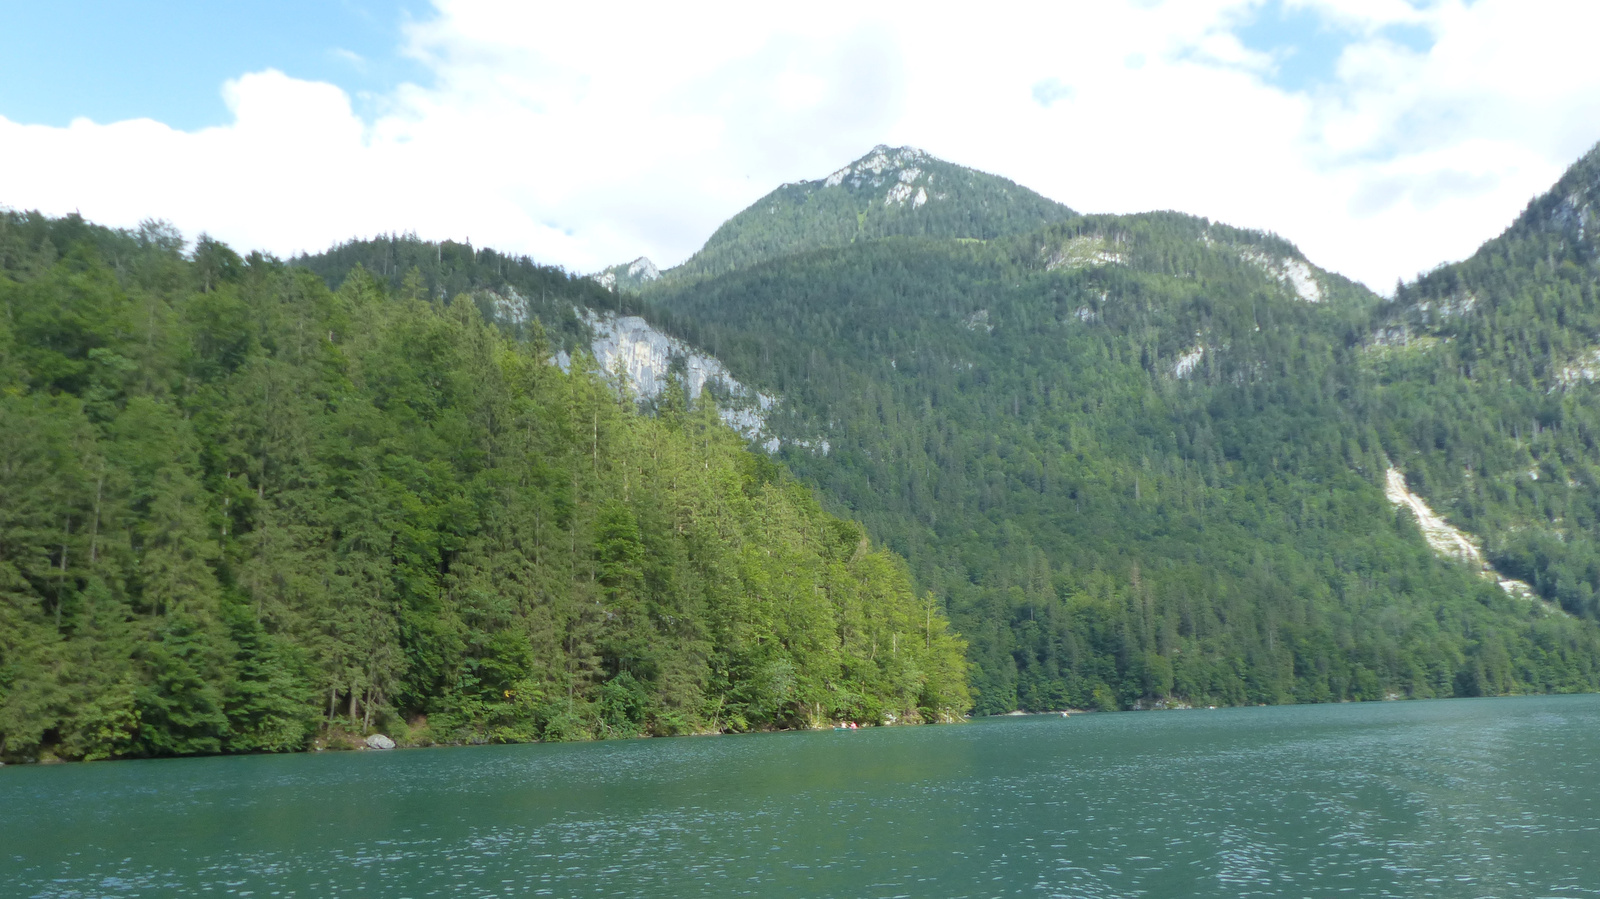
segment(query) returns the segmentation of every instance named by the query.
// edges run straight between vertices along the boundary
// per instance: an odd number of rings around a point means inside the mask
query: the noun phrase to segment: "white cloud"
[[[270,70],[227,82],[222,92],[235,121],[231,125],[184,133],[147,119],[101,125],[79,118],[65,128],[22,126],[0,120],[0,196],[7,205],[59,214],[77,209],[92,220],[126,227],[146,217],[168,218],[192,235],[206,230],[244,250],[262,248],[285,255],[301,249],[321,249],[353,235],[407,229],[453,236],[504,234],[522,248],[550,258],[580,253],[583,248],[557,230],[541,226],[496,189],[472,190],[484,177],[469,159],[448,161],[433,155],[426,143],[404,141],[368,128],[353,114],[348,97],[335,86],[296,80]]]
[[[643,253],[669,265],[691,253],[720,222],[782,181],[821,177],[879,142],[915,144],[949,160],[1000,173],[1084,211],[1181,210],[1282,233],[1320,263],[1378,287],[1473,251],[1600,136],[1600,70],[1588,62],[1586,36],[1600,17],[1586,0],[1446,0],[1419,7],[1402,0],[1288,0],[1326,15],[1354,37],[1328,81],[1298,94],[1272,84],[1278,57],[1243,46],[1232,29],[1261,8],[1260,0],[1177,0],[996,6],[973,12],[810,4],[803,15],[771,5],[718,4],[693,13],[663,4],[525,4],[499,0],[439,0],[435,16],[410,24],[405,49],[434,75],[429,86],[406,85],[377,101],[378,116],[363,122],[341,90],[273,72],[243,73],[222,88],[235,120],[228,126],[184,133],[147,120],[50,128],[0,121],[0,203],[128,226],[148,216],[169,218],[191,235],[203,229],[243,249],[316,250],[348,237],[402,229],[490,245],[586,271]],[[1436,43],[1423,54],[1386,37],[1395,25],[1426,29]]]
[[[345,62],[354,68],[360,71],[365,71],[368,66],[368,61],[361,55],[353,51],[343,48],[334,48],[329,51],[332,56]]]

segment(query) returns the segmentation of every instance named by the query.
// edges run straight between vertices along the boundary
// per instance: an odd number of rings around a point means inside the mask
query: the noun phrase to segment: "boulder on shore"
[[[391,750],[396,747],[396,743],[390,738],[382,734],[373,734],[365,738],[365,743],[370,749],[379,750]]]

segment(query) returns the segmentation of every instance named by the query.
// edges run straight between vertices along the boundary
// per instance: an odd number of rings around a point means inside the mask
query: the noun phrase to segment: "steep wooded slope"
[[[1457,321],[1440,271],[1390,303],[1313,265],[1282,239],[1176,214],[1080,217],[1064,212],[1060,222],[1026,231],[998,229],[990,240],[846,234],[729,257],[729,272],[701,281],[655,281],[645,313],[660,326],[723,358],[737,376],[781,399],[768,424],[791,467],[912,560],[919,582],[937,592],[970,640],[980,710],[1200,702],[1264,702],[1590,688],[1596,683],[1595,630],[1544,602],[1507,595],[1473,568],[1429,553],[1412,517],[1384,499],[1393,467],[1454,523],[1486,541],[1490,561],[1582,617],[1593,616],[1586,538],[1537,527],[1520,503],[1545,519],[1574,486],[1534,472],[1523,432],[1552,441],[1551,418],[1519,423],[1552,385],[1489,391],[1472,381],[1439,323]],[[1521,486],[1471,508],[1433,485],[1490,468]],[[1529,222],[1556,222],[1567,243],[1585,221],[1576,174]],[[1489,342],[1541,333],[1543,309],[1523,303]],[[1586,383],[1582,360],[1553,372],[1569,409]],[[730,222],[725,238],[760,221],[760,203]],[[1564,249],[1519,250],[1554,271]],[[785,233],[818,232],[799,203]],[[1544,275],[1514,271],[1510,291]],[[1551,226],[1527,224],[1522,229],[1550,238]]]
[[[1591,154],[1509,231],[1472,259],[1405,286],[1393,304],[1312,265],[1287,241],[1172,213],[1119,217],[1070,215],[1032,230],[997,229],[987,241],[954,232],[918,237],[840,233],[829,243],[775,243],[765,252],[728,256],[730,271],[695,283],[662,279],[645,299],[614,295],[667,330],[721,356],[738,377],[781,399],[767,423],[789,464],[843,511],[903,552],[970,638],[979,709],[1313,700],[1594,688],[1597,676],[1594,596],[1600,564],[1593,554],[1591,381],[1600,370],[1600,329],[1592,325],[1595,158]],[[1474,568],[1430,553],[1412,516],[1384,498],[1393,472],[1484,549],[1503,574],[1533,583],[1538,599],[1508,595]],[[787,233],[810,230],[800,203]],[[867,199],[885,205],[887,177]],[[734,221],[760,222],[760,203]]]
[[[1364,355],[1366,365],[1381,384],[1373,414],[1383,420],[1382,440],[1415,489],[1458,524],[1485,537],[1486,556],[1502,571],[1533,584],[1539,593],[1579,616],[1600,618],[1600,384],[1600,257],[1596,230],[1600,223],[1600,152],[1597,148],[1575,164],[1551,190],[1535,200],[1509,229],[1463,262],[1442,267],[1400,288],[1395,302],[1378,311]]]
[[[985,243],[895,238],[794,255],[655,294],[663,323],[723,358],[739,376],[786,398],[772,426],[829,450],[786,448],[789,465],[910,559],[920,582],[947,599],[953,619],[970,640],[980,711],[1084,705],[1109,707],[1184,702],[1270,702],[1594,688],[1597,675],[1597,629],[1540,601],[1511,597],[1475,571],[1430,553],[1411,516],[1388,503],[1382,489],[1394,449],[1383,436],[1405,426],[1409,410],[1389,408],[1392,381],[1374,370],[1368,339],[1386,304],[1366,290],[1313,267],[1284,241],[1174,214],[1081,218]]]
[[[519,341],[487,323],[469,298],[446,303],[414,272],[392,294],[358,265],[335,291],[310,271],[202,239],[188,257],[170,229],[115,232],[82,221],[0,213],[0,759],[96,758],[302,749],[318,734],[379,725],[413,741],[503,741],[798,726],[840,717],[873,720],[949,717],[967,708],[962,649],[938,610],[914,599],[902,562],[868,542],[858,525],[826,515],[806,489],[676,389],[646,417],[578,355],[563,373],[536,325]],[[598,289],[554,272],[528,271],[569,304]]]

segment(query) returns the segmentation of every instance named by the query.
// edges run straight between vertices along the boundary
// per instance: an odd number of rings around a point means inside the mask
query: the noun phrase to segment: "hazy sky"
[[[376,233],[406,231],[520,252],[583,272],[646,254],[664,267],[682,261],[724,220],[782,182],[822,177],[879,143],[915,145],[949,161],[999,173],[1087,213],[1174,209],[1284,235],[1316,262],[1388,293],[1396,280],[1471,253],[1600,139],[1600,67],[1592,64],[1600,7],[1594,0],[1060,0],[1037,4],[638,4],[468,0],[277,2],[7,3],[0,7],[0,204],[128,226],[150,217],[281,257]]]

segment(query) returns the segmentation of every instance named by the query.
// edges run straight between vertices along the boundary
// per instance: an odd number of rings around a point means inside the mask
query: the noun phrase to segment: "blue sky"
[[[295,78],[338,84],[370,114],[371,99],[381,98],[402,81],[428,81],[429,69],[402,55],[402,23],[432,14],[427,2],[356,0],[213,0],[209,2],[92,2],[88,0],[10,1],[0,4],[0,115],[19,123],[63,126],[80,115],[100,122],[149,117],[183,130],[227,124],[231,118],[219,90],[224,81],[249,72],[273,67]]]
[[[1336,82],[1336,67],[1341,54],[1346,48],[1366,38],[1352,22],[1328,15],[1327,11],[1310,5],[1290,5],[1281,0],[1271,0],[1248,11],[1233,29],[1243,46],[1272,56],[1276,65],[1264,76],[1267,81],[1292,91],[1310,91]],[[1434,45],[1434,35],[1425,27],[1412,24],[1391,24],[1376,31],[1380,37],[1418,53],[1427,53]]]
[[[345,89],[365,116],[377,114],[375,103],[403,82],[429,84],[431,70],[403,53],[402,25],[435,14],[426,0],[300,0],[217,2],[108,3],[89,0],[60,0],[50,3],[10,3],[0,10],[0,35],[5,35],[0,61],[0,113],[15,122],[63,126],[80,115],[102,122],[148,117],[185,130],[225,124],[231,119],[218,89],[224,81],[250,71],[273,67],[295,78],[328,82]],[[1271,55],[1276,63],[1265,79],[1291,91],[1307,91],[1332,81],[1340,52],[1362,37],[1346,22],[1335,21],[1317,8],[1270,0],[1242,13],[1231,27],[1245,48]],[[1390,26],[1381,36],[1422,53],[1432,46],[1434,36],[1421,26]]]
[[[392,230],[476,242],[586,271],[644,254],[667,266],[691,254],[720,223],[782,182],[823,177],[879,143],[917,146],[951,161],[998,173],[1088,213],[1174,209],[1287,236],[1314,262],[1387,291],[1395,280],[1472,253],[1600,138],[1600,68],[1590,63],[1600,4],[1582,0],[1014,0],[966,16],[834,0],[792,6],[716,0],[669,4],[614,0],[354,0],[208,3],[0,2],[0,204],[130,226],[149,216],[281,257]]]

